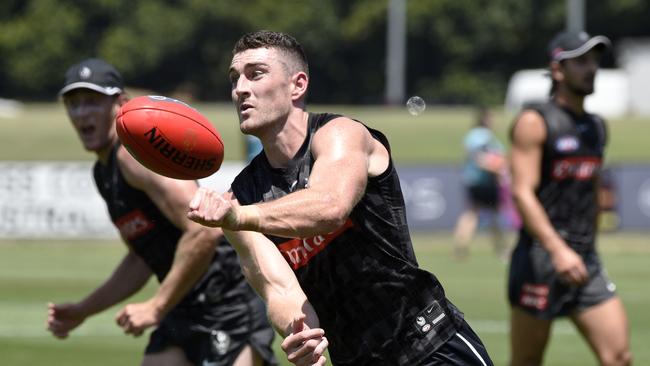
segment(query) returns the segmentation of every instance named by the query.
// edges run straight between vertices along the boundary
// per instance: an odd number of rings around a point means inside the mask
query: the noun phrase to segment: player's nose
[[[238,99],[242,96],[247,95],[250,93],[250,83],[247,78],[242,75],[237,80],[234,85],[233,91],[235,95],[239,98]]]

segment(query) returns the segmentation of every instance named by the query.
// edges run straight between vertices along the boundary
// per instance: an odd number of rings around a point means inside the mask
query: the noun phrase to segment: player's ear
[[[299,71],[293,75],[292,79],[292,83],[293,87],[291,94],[292,94],[292,100],[298,100],[302,98],[306,95],[307,90],[309,81],[308,75],[304,71]]]
[[[117,105],[121,107],[123,105],[129,101],[129,98],[127,94],[126,93],[122,93],[118,95],[116,101]]]
[[[563,68],[562,67],[561,63],[557,61],[554,61],[550,63],[550,72],[552,80],[561,81],[563,80],[564,76]]]

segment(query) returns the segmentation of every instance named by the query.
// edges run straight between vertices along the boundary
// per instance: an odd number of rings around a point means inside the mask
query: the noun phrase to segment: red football
[[[213,174],[220,168],[224,155],[224,146],[220,135],[207,118],[184,102],[175,99],[162,96],[141,96],[132,99],[123,105],[118,112],[116,127],[117,133],[123,144],[134,157],[147,168],[159,174],[172,178],[189,180],[204,178]]]

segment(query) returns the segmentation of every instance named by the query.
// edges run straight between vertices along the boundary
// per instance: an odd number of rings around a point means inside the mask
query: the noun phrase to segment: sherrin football
[[[117,133],[122,143],[134,158],[150,170],[165,176],[178,179],[190,180],[208,177],[217,171],[223,162],[224,146],[220,135],[208,119],[195,109],[183,102],[172,98],[151,95],[135,97],[123,105],[118,112],[116,126]]]

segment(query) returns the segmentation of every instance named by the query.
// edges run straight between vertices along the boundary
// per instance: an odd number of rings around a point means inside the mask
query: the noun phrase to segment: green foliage
[[[125,77],[133,77],[139,73],[145,73],[154,69],[168,57],[170,53],[181,52],[192,44],[192,39],[194,27],[193,21],[187,10],[178,6],[161,4],[155,0],[143,0],[134,3],[134,7],[131,11],[130,16],[118,25],[107,30],[98,49],[100,55],[113,62],[116,67],[124,72]]]
[[[25,15],[17,17],[5,23],[0,24],[0,49],[4,56],[5,71],[10,84],[19,89],[37,93],[44,86],[52,85],[53,76],[52,72],[75,46],[69,40],[75,34],[83,32],[83,24],[79,21],[82,15],[61,5],[55,0],[40,0],[31,2]]]
[[[284,31],[294,35],[303,43],[310,60],[313,81],[309,100],[321,103],[379,103],[383,102],[388,0],[251,0],[244,3],[238,0],[143,0],[139,1],[117,0],[4,0],[0,7],[0,96],[28,99],[51,99],[60,86],[63,73],[69,65],[89,56],[100,56],[115,64],[123,73],[129,85],[162,93],[204,100],[228,100],[229,86],[225,76],[234,42],[245,32],[261,29]],[[564,27],[567,0],[405,0],[407,7],[407,93],[420,95],[430,103],[501,103],[507,81],[513,72],[520,69],[544,67],[546,60],[545,47],[551,35]],[[586,3],[588,31],[607,34],[615,41],[629,36],[648,37],[650,31],[646,24],[650,14],[650,2],[642,0],[604,0]]]

